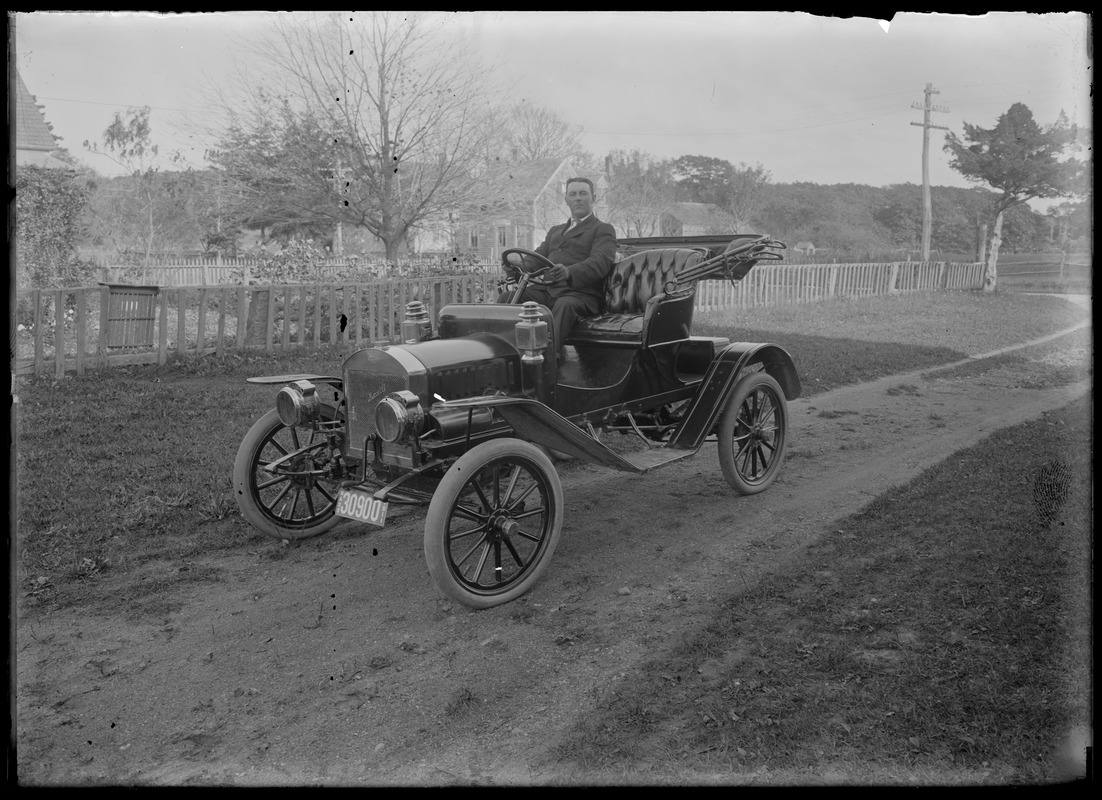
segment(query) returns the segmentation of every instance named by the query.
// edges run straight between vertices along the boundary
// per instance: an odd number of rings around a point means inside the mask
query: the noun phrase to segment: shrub
[[[83,231],[83,218],[88,200],[88,189],[68,171],[28,166],[18,168],[16,179],[16,245],[17,287],[22,288],[57,288],[94,283],[95,265],[77,257],[75,247],[77,238]]]

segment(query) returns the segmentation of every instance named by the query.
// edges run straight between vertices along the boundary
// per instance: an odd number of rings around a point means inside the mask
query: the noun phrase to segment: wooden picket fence
[[[977,289],[982,286],[984,265],[979,263],[919,262],[894,262],[888,263],[814,264],[795,264],[780,263],[756,267],[741,282],[705,281],[697,289],[696,308],[702,310],[717,310],[814,302],[832,299],[906,293],[920,291]]]
[[[444,304],[495,302],[499,292],[497,273],[473,274],[346,284],[142,287],[107,286],[17,291],[11,334],[13,369],[18,374],[62,374],[116,365],[165,364],[171,356],[195,357],[251,349],[276,352],[330,345],[357,347],[397,340],[407,303],[421,301],[433,320]],[[823,301],[830,299],[946,289],[978,289],[982,284],[983,264],[926,263],[797,265],[773,264],[753,269],[741,282],[703,281],[697,288],[696,307],[702,311]]]

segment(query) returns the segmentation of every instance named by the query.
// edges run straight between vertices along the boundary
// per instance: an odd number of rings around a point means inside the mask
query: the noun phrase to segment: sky
[[[961,135],[964,122],[989,128],[1016,102],[1026,103],[1041,126],[1055,122],[1061,110],[1082,127],[1092,125],[1087,14],[1006,12],[978,15],[898,14],[889,22],[868,18],[833,18],[794,12],[629,12],[470,12],[440,15],[437,22],[454,33],[455,45],[480,54],[490,79],[507,95],[550,109],[584,130],[583,147],[599,157],[614,149],[641,150],[657,158],[703,155],[766,168],[775,182],[856,183],[877,186],[922,182],[922,127],[926,84],[936,90],[931,121]],[[266,12],[219,12],[196,14],[32,12],[13,14],[15,65],[62,143],[75,156],[106,175],[120,174],[116,164],[83,148],[84,140],[100,141],[115,112],[150,105],[153,137],[163,153],[180,150],[193,166],[203,166],[203,152],[213,144],[194,133],[195,122],[210,118],[209,87],[229,78],[246,47],[277,15]],[[942,151],[945,130],[930,132],[930,180],[933,185],[968,186]]]

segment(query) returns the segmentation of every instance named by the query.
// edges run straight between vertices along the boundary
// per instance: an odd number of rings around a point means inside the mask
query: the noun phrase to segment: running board
[[[645,473],[657,468],[682,460],[695,454],[696,451],[690,450],[673,449],[666,446],[657,446],[644,451],[628,454],[623,457],[625,461],[637,468],[638,472]]]
[[[613,451],[577,426],[540,402],[527,398],[491,396],[449,401],[440,405],[447,408],[492,408],[504,418],[519,438],[591,462],[622,471],[641,474],[692,455],[697,451],[693,449],[673,448],[663,445],[623,456]]]

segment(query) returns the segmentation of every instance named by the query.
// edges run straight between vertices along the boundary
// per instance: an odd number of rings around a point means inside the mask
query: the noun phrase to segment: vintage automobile
[[[764,235],[621,240],[622,254],[606,283],[606,312],[579,322],[570,334],[563,358],[552,349],[551,312],[537,303],[450,304],[440,308],[435,326],[420,301],[407,304],[400,343],[366,347],[346,356],[341,375],[304,374],[251,378],[252,384],[280,384],[274,407],[260,418],[243,439],[234,466],[235,493],[243,516],[262,533],[285,540],[319,535],[344,519],[385,526],[391,505],[427,504],[423,551],[432,577],[443,594],[474,609],[510,602],[532,588],[546,568],[560,538],[565,499],[553,459],[576,458],[637,475],[694,455],[706,441],[717,441],[719,466],[732,489],[745,495],[763,491],[774,481],[785,457],[788,401],[800,395],[800,381],[790,355],[777,345],[691,335],[695,291],[700,280],[740,280],[758,262],[779,260],[784,244]],[[501,255],[513,299],[553,264],[533,251],[510,249]],[[613,449],[600,439],[607,433],[631,434],[647,446]]]

